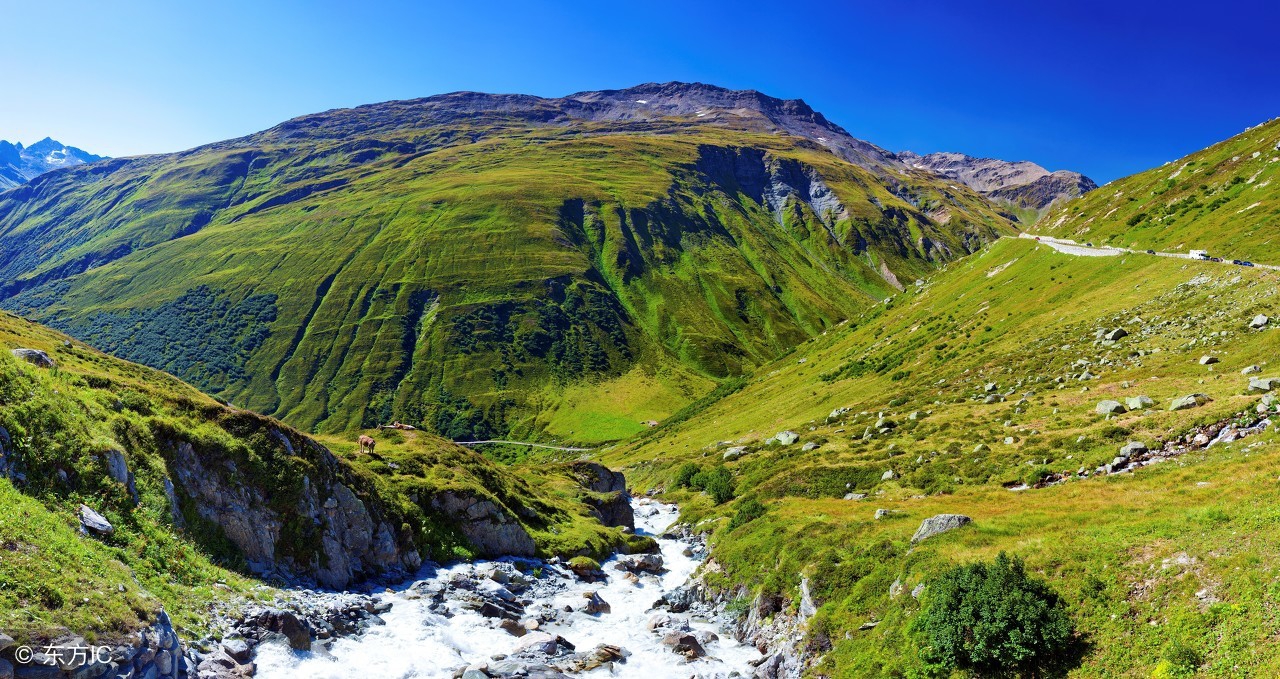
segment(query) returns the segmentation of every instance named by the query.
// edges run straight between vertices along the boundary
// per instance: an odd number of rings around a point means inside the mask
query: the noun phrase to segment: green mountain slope
[[[375,454],[358,455],[354,439],[312,439],[270,418],[225,406],[167,374],[105,355],[37,324],[0,312],[0,587],[0,629],[22,642],[38,642],[74,633],[100,644],[119,643],[166,609],[185,639],[201,638],[214,622],[208,606],[273,595],[258,579],[343,587],[368,579],[414,571],[423,558],[446,559],[492,554],[498,537],[505,536],[509,553],[567,556],[646,548],[647,541],[599,521],[619,498],[591,481],[595,470],[580,464],[505,467],[440,438],[419,432],[381,432]],[[104,536],[79,529],[82,504],[106,518],[114,530]],[[17,347],[42,351],[56,363],[52,367],[31,364],[10,354]]]
[[[1170,251],[1209,250],[1214,256],[1273,264],[1280,263],[1280,243],[1276,243],[1274,227],[1280,216],[1280,118],[1263,123],[1227,140],[1154,169],[1115,181],[1045,215],[1034,229],[1038,233],[1131,248]]]
[[[712,533],[714,565],[705,576],[732,609],[746,612],[748,634],[795,639],[795,652],[821,676],[933,676],[921,657],[922,637],[911,628],[939,575],[955,564],[991,559],[1002,550],[1019,556],[1065,598],[1078,635],[1077,658],[1062,658],[1074,676],[1177,676],[1200,668],[1207,676],[1270,675],[1280,670],[1280,647],[1275,641],[1272,553],[1280,538],[1277,510],[1280,441],[1273,429],[1232,441],[1236,434],[1276,411],[1276,400],[1249,386],[1252,377],[1276,377],[1280,332],[1249,327],[1257,313],[1274,316],[1279,304],[1275,272],[1143,255],[1072,257],[1026,239],[1005,239],[873,310],[798,347],[793,354],[763,367],[736,392],[705,402],[631,443],[604,453],[603,459],[627,467],[636,486],[663,488],[684,506],[684,519]],[[914,544],[911,539],[924,519],[944,512],[970,516],[973,525]],[[1129,441],[1141,441],[1165,459],[1151,466],[1116,464],[1125,473],[1103,473]],[[1151,406],[1106,416],[1096,410],[1100,402],[1150,396]],[[1175,399],[1205,394],[1187,410],[1169,410]],[[798,434],[788,446],[774,439],[785,429]],[[721,497],[688,488],[690,478]],[[817,613],[804,619],[806,595]]]
[[[0,196],[0,305],[56,326],[118,355],[169,371],[221,397],[314,431],[347,431],[393,420],[424,424],[458,440],[507,433],[583,440],[620,439],[710,390],[717,380],[765,362],[1012,228],[976,193],[903,166],[799,103],[699,86],[671,85],[554,100],[464,93],[325,113],[298,119],[263,133],[172,155],[108,161],[51,175]]]

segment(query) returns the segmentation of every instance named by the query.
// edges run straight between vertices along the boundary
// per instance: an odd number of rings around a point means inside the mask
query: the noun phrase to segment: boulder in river
[[[929,538],[961,527],[971,523],[972,519],[968,516],[957,514],[939,514],[924,520],[911,539],[911,543],[915,544]]]
[[[586,614],[591,615],[607,614],[611,612],[611,607],[609,603],[600,597],[599,593],[595,591],[582,593],[587,602],[583,610]]]
[[[688,632],[676,631],[670,631],[663,635],[662,643],[667,646],[671,647],[673,652],[684,656],[690,659],[702,657],[706,654],[705,650],[702,645],[694,635]]]

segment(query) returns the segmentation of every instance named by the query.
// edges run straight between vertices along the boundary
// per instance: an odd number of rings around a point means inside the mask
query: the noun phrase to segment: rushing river
[[[660,574],[630,574],[613,568],[613,560],[602,564],[607,581],[582,582],[562,570],[528,561],[476,562],[426,569],[413,581],[386,590],[380,597],[393,607],[381,616],[387,624],[373,627],[361,637],[338,639],[325,648],[305,653],[293,652],[285,644],[263,644],[257,652],[258,675],[261,679],[374,677],[379,678],[451,678],[461,667],[491,665],[514,652],[522,640],[497,625],[498,619],[483,616],[460,601],[423,596],[423,592],[439,592],[451,583],[479,583],[508,597],[509,593],[482,577],[496,566],[510,570],[517,564],[533,581],[518,597],[532,602],[524,607],[524,617],[548,620],[538,630],[570,641],[577,651],[590,651],[601,644],[622,648],[629,655],[622,661],[605,663],[579,675],[589,677],[633,677],[638,678],[751,676],[751,660],[761,657],[753,647],[739,644],[712,623],[685,615],[674,615],[680,625],[688,621],[689,632],[704,640],[705,657],[688,660],[663,643],[663,632],[650,630],[654,602],[687,582],[699,564],[683,541],[658,537],[677,519],[677,507],[640,499],[636,500],[636,532],[657,538],[666,570]],[[588,592],[597,592],[612,611],[592,615],[582,611]],[[558,665],[554,658],[543,661],[549,665]]]

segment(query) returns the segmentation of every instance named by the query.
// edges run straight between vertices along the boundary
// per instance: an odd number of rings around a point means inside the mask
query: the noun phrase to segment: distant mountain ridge
[[[44,173],[57,169],[102,160],[103,156],[94,155],[75,147],[67,146],[49,137],[25,147],[21,144],[0,140],[0,190],[6,190],[20,185]]]
[[[335,110],[295,118],[261,132],[173,154],[116,159],[47,174],[0,197],[0,305],[62,328],[121,356],[169,371],[234,402],[314,431],[340,432],[395,420],[428,426],[450,438],[537,437],[588,443],[628,436],[706,393],[721,379],[738,376],[865,310],[951,262],[1015,231],[1006,210],[966,186],[906,165],[881,147],[855,138],[803,102],[697,84],[667,83],[549,98],[463,92]]]
[[[907,151],[894,154],[897,160],[909,166],[928,170],[946,178],[962,183],[996,201],[1018,209],[1034,211],[1037,216],[1052,205],[1083,195],[1098,187],[1094,181],[1081,173],[1061,170],[1052,172],[1031,161],[1009,161],[987,158],[978,158],[955,152],[941,152],[922,155]]]

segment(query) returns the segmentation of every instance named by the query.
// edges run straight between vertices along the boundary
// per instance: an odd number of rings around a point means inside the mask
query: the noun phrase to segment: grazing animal
[[[373,454],[376,442],[372,437],[365,435],[361,435],[358,440],[361,454],[365,454],[367,448],[368,454]]]

